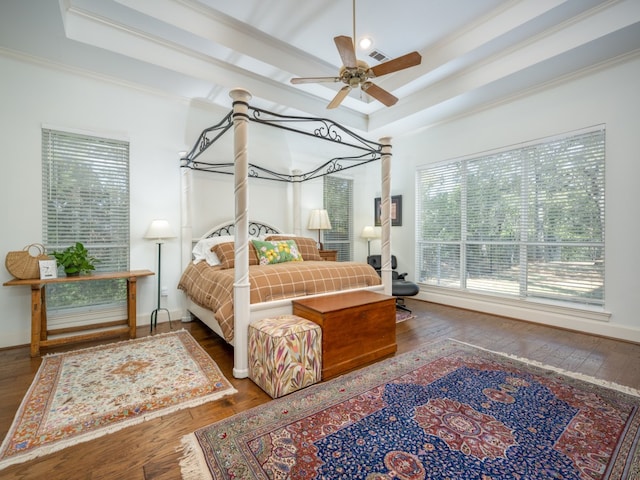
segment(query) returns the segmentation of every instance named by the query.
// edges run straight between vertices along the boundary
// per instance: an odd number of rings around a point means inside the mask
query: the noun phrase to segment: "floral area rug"
[[[75,351],[45,356],[31,386],[21,404],[10,429],[0,448],[0,469],[68,447],[177,410],[201,404],[237,392],[222,374],[216,364],[186,330],[174,332],[147,337]]]
[[[547,368],[449,340],[391,358],[325,383],[320,383],[198,430],[183,439],[184,450],[181,465],[183,478],[248,479],[364,479],[368,480],[461,479],[495,480],[502,479],[601,479],[616,480],[640,478],[639,432],[640,428],[640,393],[629,388],[599,385]]]

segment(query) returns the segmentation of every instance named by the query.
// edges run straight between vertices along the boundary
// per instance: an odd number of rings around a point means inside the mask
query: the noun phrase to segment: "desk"
[[[136,286],[138,277],[154,275],[150,270],[136,270],[134,271],[97,273],[72,277],[64,277],[52,279],[28,279],[24,280],[14,279],[3,284],[5,286],[31,286],[31,344],[30,355],[34,357],[40,355],[40,347],[60,345],[74,342],[92,340],[104,337],[129,333],[130,338],[136,338]],[[127,279],[127,319],[90,325],[53,330],[47,330],[47,320],[45,288],[47,284],[91,281],[109,279]],[[91,329],[104,329],[99,331],[83,334],[63,336],[49,339],[49,335],[61,335]]]

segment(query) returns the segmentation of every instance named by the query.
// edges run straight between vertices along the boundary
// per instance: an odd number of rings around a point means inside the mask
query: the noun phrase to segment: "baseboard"
[[[491,296],[468,294],[461,292],[444,292],[434,289],[426,289],[422,286],[421,292],[413,298],[435,303],[502,316],[565,329],[633,342],[640,343],[640,329],[626,327],[609,322],[611,314],[603,310],[589,309],[584,310],[555,305],[514,300],[506,300]]]
[[[191,321],[191,316],[185,319],[183,316],[185,311],[178,309],[174,309],[169,311],[169,316],[166,311],[158,311],[157,322],[158,324],[163,323],[168,323],[170,318],[172,323],[177,322],[186,322]],[[151,312],[145,314],[138,314],[136,318],[136,324],[137,328],[139,328],[150,325],[151,317]]]

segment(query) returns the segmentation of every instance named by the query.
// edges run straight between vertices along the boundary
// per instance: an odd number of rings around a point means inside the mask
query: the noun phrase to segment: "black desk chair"
[[[405,279],[407,273],[400,274],[396,271],[397,265],[397,260],[394,254],[391,257],[392,279],[392,294],[396,299],[396,307],[407,312],[411,313],[411,311],[405,304],[404,297],[417,295],[419,292],[419,287],[417,284]],[[381,275],[381,268],[382,266],[381,255],[371,255],[367,257],[367,263],[370,265]]]

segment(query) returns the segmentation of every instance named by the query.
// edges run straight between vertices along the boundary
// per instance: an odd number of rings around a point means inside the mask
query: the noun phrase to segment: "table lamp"
[[[322,251],[323,247],[320,238],[321,230],[327,230],[332,228],[328,214],[327,210],[323,209],[315,209],[311,211],[307,228],[310,230],[318,230],[318,248]]]
[[[168,239],[175,238],[176,237],[167,220],[153,220],[150,225],[144,237],[146,239],[155,240],[158,246],[157,296],[157,307],[151,314],[151,320],[150,331],[153,331],[154,326],[157,326],[157,317],[159,311],[164,310],[167,314],[170,327],[171,329],[171,320],[169,310],[165,308],[161,308],[161,246],[167,238]]]

